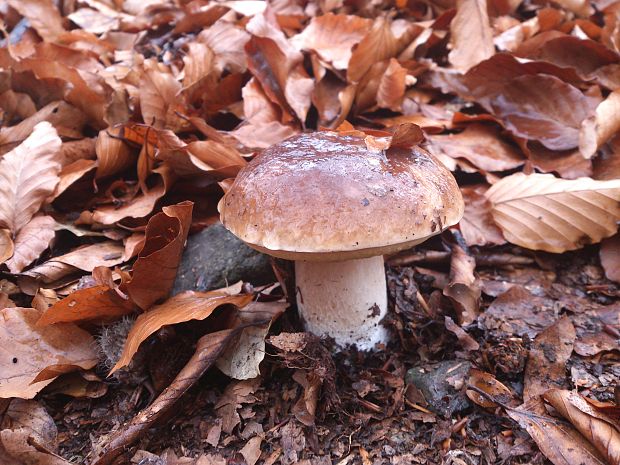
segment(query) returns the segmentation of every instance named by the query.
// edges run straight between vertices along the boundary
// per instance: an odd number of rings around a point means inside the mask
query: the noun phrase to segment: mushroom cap
[[[323,131],[297,135],[266,149],[239,172],[234,182],[218,205],[222,222],[226,228],[253,248],[274,256],[291,260],[339,261],[393,253],[413,246],[457,223],[463,215],[464,205],[459,188],[452,174],[433,156],[419,147],[408,148],[394,147],[384,150],[369,148],[362,137]]]

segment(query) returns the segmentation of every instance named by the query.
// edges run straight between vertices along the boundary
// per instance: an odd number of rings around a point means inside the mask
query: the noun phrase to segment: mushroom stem
[[[298,310],[307,330],[319,336],[331,336],[341,348],[353,343],[359,350],[372,350],[377,343],[385,343],[388,339],[388,330],[379,323],[387,311],[387,290],[383,257],[377,256],[368,258],[335,262],[295,261]]]

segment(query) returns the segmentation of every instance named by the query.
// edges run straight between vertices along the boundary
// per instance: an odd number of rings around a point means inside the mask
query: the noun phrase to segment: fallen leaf
[[[168,296],[173,286],[179,264],[191,223],[193,203],[187,201],[171,206],[163,207],[162,212],[151,217],[146,228],[144,246],[140,252],[136,261],[133,266],[131,279],[126,285],[127,292],[133,301],[141,308],[145,310],[159,300]]]
[[[319,396],[322,380],[316,372],[312,371],[296,370],[292,377],[297,382],[302,386],[303,390],[302,394],[298,400],[293,406],[291,411],[300,422],[309,427],[315,426],[315,419]]]
[[[476,265],[475,259],[466,252],[463,248],[458,245],[453,245],[452,252],[450,270],[450,281],[447,287],[443,290],[443,294],[451,300],[457,313],[460,326],[467,325],[475,321],[478,315],[480,303],[481,291],[479,283],[474,273]]]
[[[99,132],[98,136],[96,140],[95,150],[97,158],[97,167],[96,178],[101,178],[121,172],[133,165],[137,158],[130,148],[120,137],[122,133],[122,128],[109,128]]]
[[[51,217],[46,215],[41,215],[33,218],[19,231],[14,241],[14,252],[11,258],[5,262],[12,273],[18,273],[40,256],[48,247],[55,236],[56,221]]]
[[[186,291],[172,297],[165,302],[152,308],[148,311],[139,315],[129,333],[120,358],[110,372],[111,374],[123,367],[128,365],[142,342],[162,327],[166,325],[170,325],[192,320],[205,320],[217,308],[222,305],[230,304],[242,307],[248,304],[253,298],[252,294],[229,295],[221,291],[200,292]]]
[[[445,316],[445,320],[444,322],[446,329],[454,334],[457,338],[462,348],[468,351],[474,351],[479,349],[480,347],[477,341],[473,338],[463,329],[454,322],[449,316]]]
[[[620,180],[598,181],[586,177],[575,180],[563,180],[548,174],[530,174],[517,173],[500,180],[487,191],[486,196],[492,205],[491,213],[495,222],[500,228],[509,242],[531,249],[559,253],[580,248],[587,244],[600,242],[604,238],[611,236],[617,231],[617,222],[620,218]]]
[[[43,371],[53,369],[59,374],[77,370],[94,368],[98,360],[94,348],[94,340],[87,332],[71,324],[59,324],[41,328],[35,324],[40,316],[40,312],[34,309],[17,307],[0,310],[0,316],[4,324],[0,327],[0,347],[3,354],[0,364],[3,377],[0,381],[0,398],[17,397],[27,399],[33,398],[41,389],[51,382],[53,378],[38,382],[32,383]]]
[[[251,438],[239,452],[243,457],[247,465],[255,465],[261,455],[261,451],[260,447],[262,443],[262,439],[260,436],[256,436]]]
[[[215,65],[220,71],[227,70],[234,72],[245,72],[247,67],[244,50],[244,46],[251,37],[248,33],[234,24],[223,19],[216,21],[211,27],[202,30],[198,36],[198,40],[206,44],[215,53]]]
[[[606,465],[605,461],[591,444],[569,424],[560,421],[546,415],[537,413],[544,410],[541,399],[535,398],[515,409],[507,409],[508,416],[518,422],[521,427],[525,429],[536,443],[543,454],[555,465],[579,465],[583,464],[594,465]]]
[[[255,379],[251,380],[235,381],[228,384],[222,395],[215,406],[218,415],[222,420],[222,430],[229,435],[233,430],[241,421],[240,417],[237,411],[242,405],[255,402],[256,398],[253,394],[259,386],[260,379]]]
[[[604,331],[599,331],[601,332],[586,335],[581,337],[575,341],[574,349],[575,353],[585,357],[589,357],[594,356],[602,352],[616,350],[618,347],[617,339]]]
[[[594,408],[582,397],[578,393],[557,389],[551,389],[542,396],[548,402],[585,437],[610,464],[620,463],[620,425],[616,424],[613,420]]]
[[[531,347],[525,371],[523,396],[525,401],[542,396],[547,390],[558,387],[563,387],[566,383],[566,364],[572,352],[576,336],[574,327],[568,317],[563,317],[536,336]]]
[[[352,48],[365,37],[372,24],[371,20],[354,15],[336,15],[330,12],[324,15],[313,17],[309,25],[299,34],[292,38],[292,43],[300,50],[311,50],[317,53],[322,60],[339,70],[346,70],[352,55]]]
[[[26,18],[27,18],[32,26],[43,39],[54,42],[59,36],[65,32],[63,25],[63,19],[52,0],[7,0],[8,4]]]
[[[243,329],[235,342],[230,344],[226,350],[217,360],[216,365],[223,373],[232,378],[242,380],[254,378],[260,375],[259,366],[265,356],[265,339],[270,328],[270,324],[262,326],[251,326]],[[266,309],[273,309],[273,303],[252,302],[244,308],[252,311],[262,306]],[[242,303],[231,302],[240,307],[244,311]],[[286,308],[286,304],[282,304],[282,311]]]
[[[620,235],[615,235],[615,236],[605,239],[601,243],[601,247],[599,252],[601,264],[605,272],[606,277],[611,280],[620,283]]]
[[[33,132],[24,142],[0,159],[0,228],[8,228],[14,237],[23,227],[27,225],[46,199],[54,190],[59,181],[60,163],[57,156],[61,146],[61,141],[52,125],[47,122],[41,122],[36,125]]]
[[[501,245],[506,243],[501,231],[494,222],[490,211],[492,206],[484,195],[488,188],[484,185],[471,186],[461,187],[461,192],[464,199],[465,207],[464,214],[459,224],[460,230],[468,246],[477,245]]]
[[[31,400],[13,399],[4,413],[2,422],[0,426],[0,459],[3,465],[21,465],[25,464],[42,465],[67,465],[71,464],[57,454],[58,431],[53,419],[42,405],[37,402]]]
[[[473,386],[486,393],[488,397],[482,396],[479,392],[469,389],[465,391],[468,398],[478,405],[487,408],[494,408],[498,405],[507,405],[514,406],[517,402],[516,396],[510,389],[500,382],[492,375],[486,372],[472,368],[469,375],[468,386]]]
[[[475,167],[485,171],[502,171],[514,169],[524,164],[525,160],[517,148],[502,140],[498,131],[492,126],[474,123],[467,126],[463,132],[457,134],[441,135],[429,135],[427,139],[429,142],[428,149],[433,155],[443,154],[456,159],[463,158],[472,163]]]
[[[494,54],[493,32],[490,25],[487,10],[487,0],[456,0],[457,12],[450,25],[452,51],[447,55],[450,62],[458,71],[465,72],[471,68]]]
[[[12,257],[14,252],[14,244],[11,233],[8,229],[0,229],[0,264],[4,262]]]
[[[582,123],[579,136],[579,148],[581,153],[585,158],[589,159],[595,156],[598,148],[614,135],[620,128],[620,97],[620,90],[612,92],[603,102],[601,102],[597,107],[593,116],[586,118]]]
[[[184,105],[180,96],[182,88],[181,84],[176,80],[172,74],[160,71],[156,63],[150,61],[145,68],[139,87],[140,91],[140,105],[143,119],[145,124],[153,126],[160,129],[165,128],[176,130],[180,130],[186,126],[186,122],[176,115],[175,110],[183,111]]]

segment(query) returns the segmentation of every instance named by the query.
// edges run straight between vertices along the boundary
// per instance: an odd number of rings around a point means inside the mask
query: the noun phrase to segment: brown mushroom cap
[[[363,138],[326,131],[298,135],[266,149],[241,171],[219,205],[222,223],[234,234],[249,245],[267,254],[291,260],[335,261],[367,257],[391,253],[411,247],[457,223],[463,215],[464,205],[460,191],[452,174],[429,153],[420,148],[391,148],[382,151],[369,149]]]

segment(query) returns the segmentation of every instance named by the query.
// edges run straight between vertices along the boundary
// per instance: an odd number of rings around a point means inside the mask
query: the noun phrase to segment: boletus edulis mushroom
[[[294,261],[298,310],[307,330],[319,336],[330,335],[341,348],[353,343],[360,350],[372,350],[377,343],[387,343],[389,333],[380,323],[387,311],[387,290],[383,256],[410,248],[458,222],[462,217],[464,206],[458,185],[450,172],[429,153],[417,146],[380,149],[368,144],[362,136],[323,131],[294,136],[263,151],[240,172],[218,206],[223,225],[250,246],[269,255]]]

